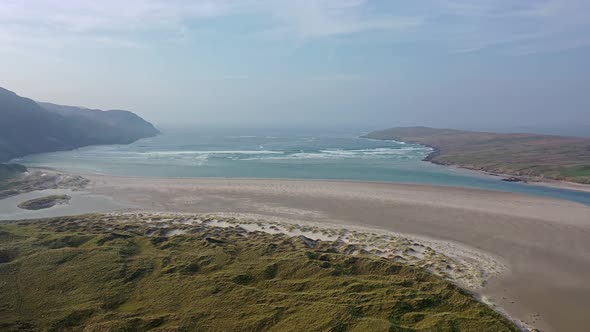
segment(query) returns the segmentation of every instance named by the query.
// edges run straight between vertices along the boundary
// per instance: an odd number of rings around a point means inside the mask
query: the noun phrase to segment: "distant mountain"
[[[131,143],[139,139],[156,135],[160,132],[151,124],[132,112],[121,110],[112,110],[106,111],[69,106],[58,105],[49,103],[37,102],[40,106],[48,111],[65,117],[75,129],[86,131],[88,137],[96,142],[95,144],[126,144]],[[92,128],[94,129],[89,132],[85,130]]]
[[[131,112],[118,110],[108,111],[93,110],[84,108],[58,105],[47,103],[38,103],[30,99],[21,97],[6,89],[0,88],[0,162],[30,154],[36,153],[67,150],[90,145],[107,144],[127,144],[142,138],[156,136],[159,132],[153,125]]]

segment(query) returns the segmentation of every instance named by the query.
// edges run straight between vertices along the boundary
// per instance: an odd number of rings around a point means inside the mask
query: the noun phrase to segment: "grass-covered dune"
[[[451,165],[456,165],[467,168],[497,173],[528,177],[536,177],[590,184],[590,138],[567,137],[533,134],[505,134],[429,128],[425,127],[404,127],[372,132],[365,136],[372,139],[395,140],[426,145],[434,148],[434,152],[427,159],[438,164]]]
[[[238,227],[220,228],[202,224],[189,227],[185,233],[173,235],[151,223],[106,215],[89,215],[20,222],[0,223],[0,331],[33,330],[140,331],[153,329],[163,331],[434,331],[517,331],[512,323],[459,288],[423,270],[375,257],[338,254],[335,242],[317,242],[302,238],[258,232],[249,233]]]

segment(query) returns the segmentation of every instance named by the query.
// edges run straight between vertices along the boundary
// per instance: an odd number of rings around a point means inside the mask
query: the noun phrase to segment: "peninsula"
[[[517,133],[504,134],[500,133],[480,132],[422,127],[399,127],[368,133],[365,138],[384,140],[394,140],[425,145],[433,148],[433,152],[424,160],[443,165],[455,165],[464,168],[511,176],[505,180],[514,181],[542,181],[547,179],[573,182],[581,184],[590,184],[590,138],[556,136],[535,134]]]

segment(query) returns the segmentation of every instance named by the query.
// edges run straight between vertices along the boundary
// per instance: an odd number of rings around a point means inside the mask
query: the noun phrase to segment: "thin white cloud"
[[[4,0],[0,6],[0,22],[4,23],[41,25],[49,28],[80,32],[130,30],[161,28],[173,28],[188,19],[212,17],[224,14],[232,3],[228,1],[201,0],[195,1],[175,0],[171,1],[157,0],[103,0],[99,1],[87,0],[31,0],[27,1],[13,0]]]
[[[367,13],[366,8],[369,3],[364,0],[301,0],[299,1],[271,1],[273,15],[278,19],[294,34],[303,39],[309,39],[374,30],[387,30],[402,29],[419,25],[422,21],[417,17],[409,17],[389,15],[375,15],[375,13]]]
[[[202,0],[198,1],[178,0],[169,1],[163,0],[103,0],[99,1],[89,0],[3,0],[0,4],[0,41],[4,41],[4,48],[29,52],[40,48],[46,51],[65,49],[69,47],[98,48],[146,48],[147,44],[134,34],[149,31],[161,31],[181,34],[190,20],[206,19],[224,15],[235,4],[231,1],[215,0]]]
[[[373,30],[385,30],[402,28],[418,24],[416,18],[406,17],[378,16],[363,12],[369,3],[364,0],[197,0],[98,0],[3,0],[0,6],[0,30],[10,30],[12,35],[26,44],[42,40],[48,35],[52,35],[55,41],[65,43],[73,40],[82,41],[87,37],[88,43],[98,40],[106,41],[97,45],[132,45],[136,43],[127,35],[148,31],[159,31],[182,34],[192,22],[226,16],[254,15],[271,20],[275,24],[274,29],[288,33],[293,37],[301,39],[310,39]]]
[[[586,37],[590,34],[590,0],[524,0],[520,1],[506,0],[483,0],[476,2],[465,0],[438,0],[441,7],[440,16],[455,18],[458,22],[454,29],[470,32],[461,36],[459,45],[454,45],[458,52],[475,52],[490,49],[498,49],[505,53],[517,55],[545,52],[554,52],[571,49],[590,47],[590,38]],[[451,32],[449,38],[453,37]]]
[[[37,47],[55,49],[71,46],[99,48],[133,48],[144,47],[150,42],[137,35],[147,32],[157,32],[179,39],[190,32],[193,23],[224,17],[240,18],[247,17],[262,20],[260,31],[243,33],[245,38],[292,39],[300,43],[365,32],[395,32],[397,37],[405,35],[405,41],[425,44],[457,52],[475,52],[493,49],[512,54],[559,51],[590,46],[590,0],[442,0],[407,2],[384,0],[380,2],[365,0],[127,0],[1,0],[0,5],[0,39],[4,49],[33,48]],[[388,10],[377,10],[385,4]]]

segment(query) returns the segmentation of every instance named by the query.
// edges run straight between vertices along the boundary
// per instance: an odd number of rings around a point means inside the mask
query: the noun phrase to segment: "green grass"
[[[566,171],[565,170],[566,176],[575,177],[583,177],[589,179],[590,179],[590,165],[583,165],[585,166],[580,166],[572,167],[568,169]]]
[[[431,156],[431,160],[436,163],[456,165],[467,168],[524,177],[545,178],[590,184],[590,138],[565,137],[533,134],[502,134],[416,127],[394,128],[368,134],[367,138],[380,139],[390,139],[427,145],[436,148],[437,152]]]
[[[123,220],[119,217],[90,215],[84,216],[0,224],[0,331],[13,331],[24,329],[59,331],[123,331],[159,330],[164,331],[445,331],[518,331],[510,322],[457,287],[423,270],[368,256],[349,256],[336,253],[332,242],[320,242],[311,250],[301,239],[262,233],[248,233],[237,228],[221,229],[203,225],[192,225],[188,234],[171,237],[146,235],[149,225],[143,222]]]

